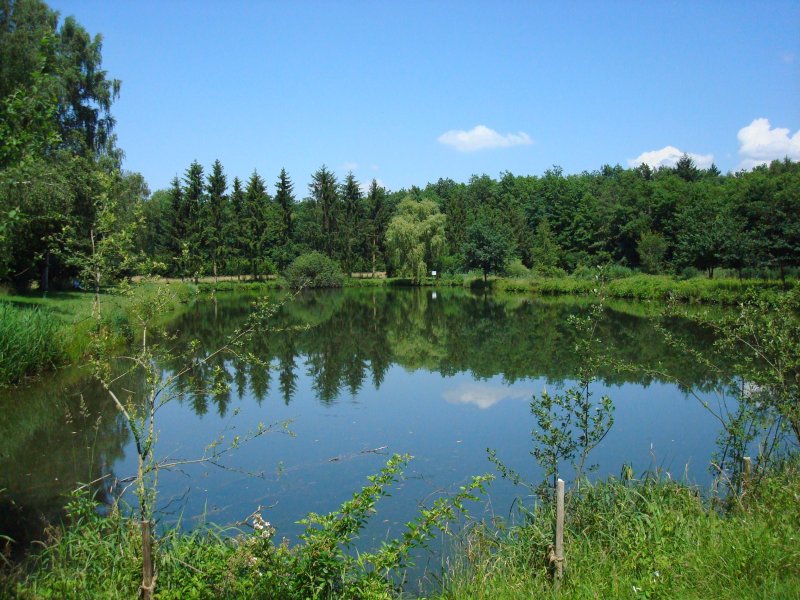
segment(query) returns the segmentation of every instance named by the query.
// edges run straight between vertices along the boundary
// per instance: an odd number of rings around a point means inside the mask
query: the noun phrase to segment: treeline
[[[374,180],[366,186],[349,172],[341,182],[325,165],[313,173],[307,190],[297,190],[285,169],[270,184],[255,170],[247,179],[229,178],[219,160],[207,170],[195,161],[168,188],[151,194],[141,174],[122,171],[122,151],[116,146],[111,106],[121,86],[102,69],[100,36],[91,37],[72,17],[59,23],[58,15],[39,0],[0,0],[0,280],[18,287],[84,284],[98,291],[101,284],[144,271],[186,277],[220,274],[261,276],[282,271],[298,256],[315,250],[338,262],[344,272],[384,272],[417,280],[432,270],[448,273],[477,269],[489,273],[557,275],[600,264],[684,276],[725,267],[745,276],[785,275],[800,266],[800,164],[786,160],[725,176],[715,167],[700,170],[687,155],[671,168],[605,166],[596,172],[566,175],[557,166],[538,176],[503,174],[498,179],[476,175],[464,184],[445,178],[421,187],[388,192]]]
[[[183,276],[218,273],[262,275],[282,270],[299,254],[316,250],[339,262],[345,272],[386,272],[416,276],[420,260],[426,269],[453,272],[475,269],[502,274],[516,259],[515,271],[530,269],[547,276],[601,264],[616,264],[650,273],[667,273],[689,276],[701,270],[710,276],[721,266],[748,276],[781,275],[800,264],[800,164],[785,159],[745,172],[723,175],[715,167],[699,170],[687,155],[673,168],[650,169],[647,165],[629,169],[606,166],[599,171],[565,176],[557,166],[540,176],[474,176],[465,184],[444,178],[423,188],[387,192],[374,179],[365,190],[350,172],[341,183],[325,165],[313,174],[307,197],[297,200],[290,176],[282,169],[270,194],[265,180],[255,170],[245,183],[236,177],[229,188],[221,162],[215,162],[206,176],[202,166],[194,161],[169,190],[156,192],[146,204],[146,230],[140,246],[148,255],[158,257],[168,273]]]

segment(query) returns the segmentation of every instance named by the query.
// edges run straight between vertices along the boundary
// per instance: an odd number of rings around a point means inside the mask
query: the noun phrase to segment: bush
[[[632,270],[626,266],[614,263],[607,266],[604,270],[604,275],[609,279],[621,279],[625,278],[630,277],[634,274]]]
[[[506,275],[513,278],[525,278],[530,276],[530,270],[518,259],[514,259],[507,264],[506,271]]]
[[[298,256],[288,268],[285,274],[288,285],[294,289],[302,287],[318,288],[335,287],[341,287],[344,281],[344,277],[337,263],[317,251]]]

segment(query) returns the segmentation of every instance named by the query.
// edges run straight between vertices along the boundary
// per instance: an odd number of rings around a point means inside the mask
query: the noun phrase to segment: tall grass
[[[783,290],[781,281],[694,278],[685,280],[680,280],[670,276],[637,274],[629,277],[612,279],[605,284],[604,292],[609,298],[663,301],[672,300],[690,303],[708,303],[726,305],[738,304],[754,294],[761,296],[779,295]],[[591,295],[598,284],[595,280],[567,276],[556,278],[497,279],[494,286],[498,290],[518,292],[526,292],[542,295]],[[799,282],[791,281],[786,283],[789,289],[797,286]]]
[[[800,477],[796,465],[773,472],[744,504],[735,503],[729,511],[721,511],[718,504],[702,498],[695,488],[656,477],[637,481],[612,480],[583,487],[567,506],[566,553],[566,573],[561,598],[800,598],[800,512],[797,504],[800,493]],[[553,510],[539,506],[520,525],[504,530],[481,524],[467,536],[444,584],[439,600],[526,598],[554,596],[553,583],[544,560],[547,545],[552,539]]]
[[[20,308],[4,303],[0,303],[0,386],[17,383],[27,376],[36,374],[53,367],[62,362],[66,356],[64,348],[64,337],[57,319],[48,311],[37,308]]]

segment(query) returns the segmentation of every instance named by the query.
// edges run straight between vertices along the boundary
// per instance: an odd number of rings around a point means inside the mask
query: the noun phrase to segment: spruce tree
[[[183,200],[187,217],[185,233],[185,237],[182,241],[182,251],[185,276],[191,276],[196,280],[202,270],[202,255],[204,247],[203,215],[205,200],[205,191],[203,167],[195,160],[191,163],[184,176],[184,185]]]
[[[245,255],[245,241],[243,233],[244,211],[244,193],[240,179],[236,176],[233,181],[229,202],[225,205],[224,240],[224,249],[226,258],[230,261],[228,266],[230,270],[230,262],[234,263],[237,276],[240,280],[242,273],[241,260]]]
[[[320,219],[321,227],[321,239],[318,243],[319,247],[329,258],[334,258],[335,238],[338,232],[338,220],[337,216],[339,200],[338,188],[335,174],[330,171],[324,165],[312,175],[312,181],[309,185],[310,192]]]
[[[204,214],[204,237],[207,255],[212,265],[212,269],[215,286],[217,283],[218,267],[224,254],[225,239],[223,230],[228,198],[226,194],[227,188],[227,180],[220,161],[216,160],[212,167],[212,171],[207,180],[207,199]]]
[[[376,269],[377,256],[384,253],[385,237],[390,217],[390,213],[389,206],[386,200],[386,193],[384,188],[379,186],[377,180],[373,178],[371,182],[367,195],[367,212],[368,226],[367,224],[369,253],[371,258],[372,277],[375,277]]]
[[[259,275],[258,264],[262,257],[262,233],[266,229],[265,216],[266,205],[269,200],[266,190],[266,185],[262,177],[255,170],[248,181],[244,196],[241,228],[244,245],[245,257],[250,263],[251,276],[257,279]]]
[[[341,196],[343,200],[343,210],[340,241],[342,246],[341,251],[344,270],[349,275],[353,270],[355,259],[355,253],[359,245],[361,235],[362,207],[362,194],[359,184],[351,171],[347,175],[341,187]]]

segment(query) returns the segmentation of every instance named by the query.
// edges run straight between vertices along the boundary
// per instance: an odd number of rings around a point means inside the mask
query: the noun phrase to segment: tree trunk
[[[372,277],[374,280],[376,273],[376,254],[375,249],[376,245],[375,240],[373,240],[372,249]]]
[[[50,257],[50,249],[48,248],[45,255],[45,263],[42,274],[41,286],[43,294],[45,297],[49,290],[49,279]]]

